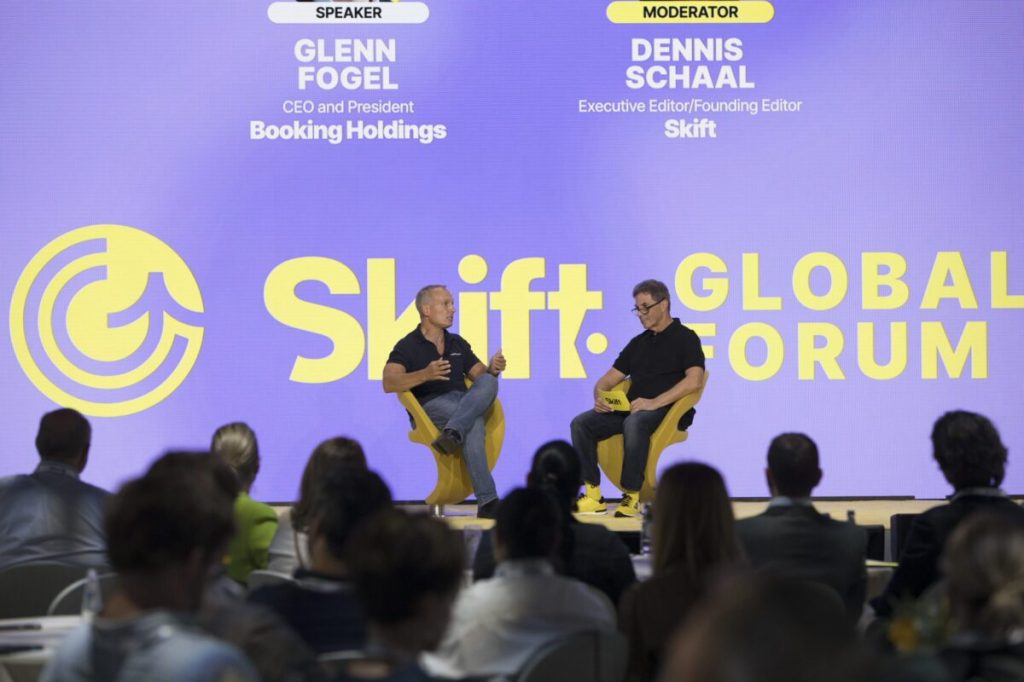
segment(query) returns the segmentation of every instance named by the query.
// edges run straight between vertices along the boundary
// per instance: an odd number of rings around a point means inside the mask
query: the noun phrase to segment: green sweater
[[[236,498],[235,507],[236,533],[228,547],[228,553],[225,558],[226,572],[233,579],[243,584],[247,582],[249,574],[254,570],[267,568],[268,562],[268,549],[276,532],[278,521],[277,513],[268,505],[253,500],[245,491]]]

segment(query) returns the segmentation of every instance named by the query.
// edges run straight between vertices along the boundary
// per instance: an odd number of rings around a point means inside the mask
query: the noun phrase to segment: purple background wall
[[[282,325],[267,312],[262,291],[269,272],[289,258],[318,255],[343,261],[361,282],[361,295],[330,296],[316,283],[299,286],[300,297],[338,307],[366,325],[367,258],[395,258],[398,311],[425,282],[447,282],[455,292],[497,292],[506,265],[527,256],[544,258],[545,276],[532,282],[533,291],[557,291],[559,264],[586,264],[589,289],[603,292],[603,308],[587,314],[576,344],[588,378],[560,378],[557,311],[531,313],[529,379],[504,379],[501,391],[510,430],[495,476],[501,491],[521,483],[533,447],[551,437],[567,437],[570,418],[589,405],[591,386],[640,326],[629,312],[631,285],[650,276],[672,283],[679,263],[694,252],[716,253],[729,266],[730,298],[710,312],[687,311],[675,295],[672,311],[686,322],[717,324],[711,383],[688,442],[667,451],[662,464],[694,458],[720,466],[735,496],[765,495],[761,472],[767,441],[782,430],[805,430],[818,441],[824,460],[823,495],[943,495],[947,489],[931,460],[928,436],[933,420],[946,409],[972,408],[993,418],[1012,452],[1007,490],[1024,494],[1021,358],[1016,344],[1024,329],[1021,309],[992,310],[989,253],[1009,252],[1009,292],[1024,293],[1024,142],[1020,121],[1024,82],[1024,4],[1012,2],[779,2],[769,24],[726,26],[628,26],[610,24],[600,3],[577,0],[533,6],[512,2],[436,0],[429,21],[419,26],[287,26],[270,23],[262,6],[250,2],[180,3],[172,7],[104,1],[79,5],[7,3],[0,8],[0,130],[0,292],[10,302],[21,271],[46,243],[80,226],[108,223],[137,227],[165,241],[190,266],[204,297],[202,351],[187,380],[165,400],[140,414],[96,419],[89,481],[114,487],[169,446],[204,446],[217,425],[241,418],[257,429],[265,461],[254,494],[266,500],[292,500],[305,459],[318,440],[341,433],[358,437],[399,498],[422,498],[434,473],[423,447],[407,443],[405,414],[362,364],[342,380],[318,385],[288,381],[294,358],[330,353],[327,338]],[[753,90],[633,91],[624,84],[632,37],[740,37]],[[415,101],[416,114],[360,118],[445,124],[448,138],[432,142],[250,141],[250,120],[343,122],[346,116],[293,116],[280,109],[291,98]],[[395,38],[399,51],[391,72],[401,89],[386,92],[298,91],[293,45],[303,38]],[[577,100],[691,99],[802,100],[800,113],[702,113],[718,123],[715,139],[670,140],[661,131],[668,114],[580,114]],[[0,345],[0,474],[25,471],[36,461],[32,443],[38,416],[54,405],[25,377],[9,342]],[[970,361],[960,378],[921,379],[920,323],[943,321],[954,344],[966,321],[987,321],[988,378],[972,378]],[[818,250],[836,254],[849,269],[849,294],[833,311],[811,311],[798,304],[790,282],[799,257]],[[890,320],[909,323],[908,370],[892,381],[869,380],[858,370],[856,324],[878,322],[883,340]],[[863,310],[860,297],[862,252],[895,251],[907,259],[910,300],[896,311]],[[783,367],[766,382],[744,380],[729,359],[729,336],[750,321],[777,328],[786,346]],[[845,380],[798,379],[797,324],[828,321],[843,330]],[[971,311],[948,299],[930,311],[919,307],[937,252],[961,252],[979,304]],[[743,310],[740,265],[743,253],[760,253],[762,294],[782,296],[782,311]],[[479,285],[460,280],[458,263],[471,253],[484,257],[490,270]],[[609,338],[609,350],[592,354],[583,341],[597,331]],[[490,312],[490,353],[500,343],[501,315]]]

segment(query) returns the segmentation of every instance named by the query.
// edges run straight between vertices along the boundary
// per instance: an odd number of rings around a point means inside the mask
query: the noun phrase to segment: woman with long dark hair
[[[717,470],[703,463],[690,462],[672,466],[663,473],[658,484],[654,506],[653,537],[653,573],[651,578],[626,592],[619,606],[619,626],[630,642],[629,680],[654,680],[667,639],[707,589],[711,579],[721,571],[733,567],[743,560],[735,529],[732,508],[724,481]]]
[[[298,499],[293,507],[281,515],[279,525],[269,548],[269,570],[290,574],[298,568],[307,568],[311,565],[308,541],[309,528],[314,512],[313,508],[316,488],[329,472],[340,467],[367,468],[366,456],[359,442],[349,437],[335,437],[323,441],[315,449],[308,460],[302,475]]]
[[[546,491],[555,501],[559,509],[562,526],[562,541],[556,557],[552,558],[558,570],[565,575],[576,578],[604,592],[616,605],[624,590],[637,581],[627,548],[617,535],[603,526],[595,524],[579,523],[572,514],[572,508],[582,483],[580,460],[571,444],[563,440],[554,440],[544,444],[535,452],[527,479],[527,487]],[[489,536],[484,536],[474,562],[474,579],[479,580],[493,576],[495,562]]]

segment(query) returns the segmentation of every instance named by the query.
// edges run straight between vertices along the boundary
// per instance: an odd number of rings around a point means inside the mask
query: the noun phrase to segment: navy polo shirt
[[[407,372],[414,372],[424,369],[429,363],[442,358],[450,363],[450,372],[448,380],[439,380],[429,381],[413,388],[412,393],[422,404],[439,395],[452,391],[466,391],[465,379],[472,367],[481,362],[473,352],[468,342],[458,335],[444,331],[444,354],[438,354],[436,346],[422,335],[419,325],[414,330],[404,337],[396,344],[386,362],[402,365]]]
[[[677,318],[673,318],[669,326],[658,334],[648,329],[631,340],[619,355],[613,365],[615,369],[630,377],[632,382],[627,396],[630,401],[639,398],[654,399],[683,380],[686,370],[692,367],[705,368],[705,359],[700,340],[696,333],[681,324]]]

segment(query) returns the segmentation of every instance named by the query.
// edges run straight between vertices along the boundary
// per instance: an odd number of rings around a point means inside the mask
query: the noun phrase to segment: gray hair
[[[634,287],[632,294],[633,298],[642,293],[647,293],[654,299],[659,302],[667,299],[669,310],[671,305],[671,299],[669,291],[667,287],[663,282],[653,279],[649,279],[641,282]]]
[[[417,311],[422,315],[424,305],[426,305],[431,292],[435,289],[447,289],[446,285],[442,284],[430,284],[421,288],[416,294],[415,303]]]

